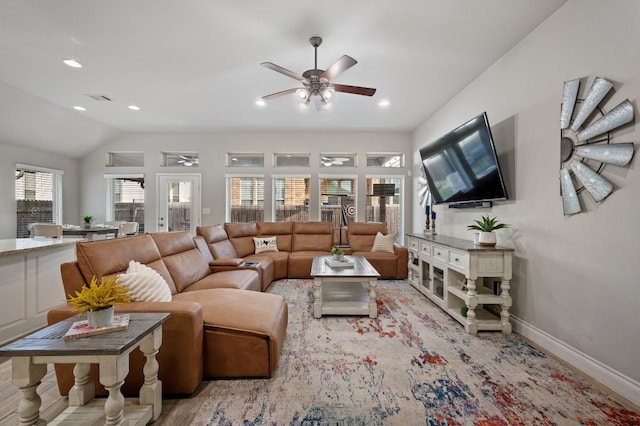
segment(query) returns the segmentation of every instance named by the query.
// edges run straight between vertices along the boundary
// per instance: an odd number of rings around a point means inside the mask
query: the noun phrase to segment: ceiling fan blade
[[[614,84],[598,76],[594,81],[574,120],[574,121],[570,128],[576,133],[580,127],[591,114],[613,86]]]
[[[347,55],[344,55],[340,58],[319,75],[320,79],[324,78],[330,81],[337,77],[339,75],[353,66],[358,62],[355,59]]]
[[[561,168],[560,171],[561,188],[561,192],[563,203],[563,210],[565,215],[570,215],[578,213],[581,211],[581,207],[575,188],[571,179],[569,171],[565,168]]]
[[[566,81],[564,84],[563,98],[562,102],[561,113],[561,129],[565,129],[569,127],[571,117],[572,117],[577,97],[579,87],[580,83],[580,79],[574,79],[576,80]]]
[[[579,141],[585,141],[595,136],[602,134],[632,121],[634,117],[634,112],[633,107],[629,100],[627,99],[596,121],[580,132],[577,136]]]
[[[619,144],[591,145],[581,145],[576,148],[576,154],[583,157],[594,160],[621,167],[627,166],[634,154],[634,143],[621,143]]]
[[[273,99],[281,96],[289,94],[294,93],[299,89],[297,88],[291,88],[293,89],[289,89],[282,91],[270,94],[262,97],[262,99],[267,100]]]
[[[585,188],[592,196],[597,203],[607,197],[613,190],[613,185],[591,169],[580,162],[573,160],[570,165],[570,166],[576,177],[582,184]]]
[[[336,84],[333,84],[334,90],[338,92],[348,93],[367,96],[373,96],[377,90],[375,88],[371,88],[356,86]]]
[[[300,74],[294,72],[275,64],[271,62],[264,62],[260,64],[260,65],[280,73],[300,81],[307,81],[307,79]]]

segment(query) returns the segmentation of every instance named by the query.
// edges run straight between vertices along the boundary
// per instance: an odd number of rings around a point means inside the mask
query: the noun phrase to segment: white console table
[[[438,235],[408,233],[407,244],[409,251],[409,283],[462,324],[468,333],[474,334],[480,331],[494,330],[510,333],[512,329],[509,318],[509,312],[512,302],[509,292],[512,275],[512,257],[514,249],[503,247],[485,247],[474,245],[472,241]]]

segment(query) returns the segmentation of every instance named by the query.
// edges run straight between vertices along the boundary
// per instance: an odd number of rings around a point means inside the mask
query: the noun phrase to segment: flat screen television
[[[442,204],[449,203],[451,207],[477,206],[483,203],[508,199],[507,193],[496,153],[492,135],[486,112],[483,112],[455,129],[447,133],[432,143],[420,149],[422,162],[433,204]]]

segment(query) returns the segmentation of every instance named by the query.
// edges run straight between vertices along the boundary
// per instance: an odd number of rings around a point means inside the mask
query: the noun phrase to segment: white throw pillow
[[[254,237],[255,254],[267,252],[277,252],[278,250],[277,246],[276,235],[271,237],[265,237],[261,238],[257,237]]]
[[[373,246],[371,250],[373,252],[387,252],[394,253],[394,248],[395,234],[390,234],[384,235],[379,232],[376,235]]]
[[[150,302],[154,301],[167,302],[172,300],[171,292],[165,279],[155,270],[145,265],[131,259],[126,273],[120,274],[116,283],[122,285],[127,288],[131,297],[132,301]]]

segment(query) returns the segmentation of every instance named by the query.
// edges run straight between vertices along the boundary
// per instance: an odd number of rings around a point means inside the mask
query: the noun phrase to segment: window
[[[264,167],[264,154],[258,153],[227,153],[227,167]]]
[[[274,153],[274,167],[310,167],[310,154],[300,153]]]
[[[145,180],[143,174],[119,175],[108,174],[104,176],[107,180],[108,190],[107,212],[106,216],[107,220],[114,221],[119,221],[138,222],[139,226],[139,232],[144,234],[144,212],[144,186]]]
[[[110,152],[106,154],[106,158],[105,165],[108,167],[140,167],[144,166],[144,154],[141,152]]]
[[[28,225],[31,223],[42,222],[62,223],[62,171],[18,164],[15,173],[16,180],[15,186],[16,208],[16,238],[22,238],[29,237]]]
[[[387,224],[388,232],[396,234],[397,241],[402,241],[402,228],[403,218],[402,197],[401,197],[404,179],[401,177],[368,177],[366,185],[367,189],[367,193],[365,221],[383,222]]]
[[[163,152],[163,167],[199,167],[199,154],[196,152]]]
[[[400,153],[367,153],[367,167],[397,168],[401,168],[404,167],[404,154]]]
[[[355,221],[356,219],[356,210],[355,191],[357,180],[355,177],[348,177],[320,176],[320,213],[321,221],[325,221],[332,222],[335,229],[339,228]]]
[[[241,222],[264,221],[264,176],[227,176],[227,203],[228,209],[227,220],[230,222]]]
[[[325,153],[320,155],[320,167],[357,167],[357,155],[352,153]]]
[[[310,178],[307,176],[288,176],[286,177],[273,177],[274,218],[276,222],[297,221],[309,221],[309,190]]]

